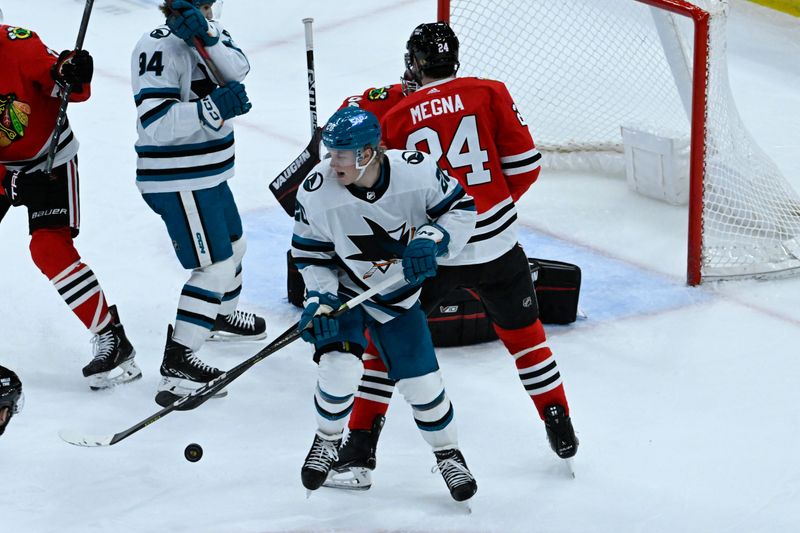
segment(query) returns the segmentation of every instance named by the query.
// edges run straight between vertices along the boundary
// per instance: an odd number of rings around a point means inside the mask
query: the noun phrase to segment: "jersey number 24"
[[[476,118],[474,115],[464,115],[461,120],[452,138],[448,144],[446,154],[443,148],[442,139],[437,131],[427,126],[414,131],[407,139],[406,148],[410,150],[418,150],[419,143],[426,142],[430,153],[438,162],[443,156],[451,168],[469,167],[469,171],[465,175],[467,185],[474,186],[491,182],[492,177],[490,171],[483,166],[489,161],[488,151],[481,149],[480,141]]]

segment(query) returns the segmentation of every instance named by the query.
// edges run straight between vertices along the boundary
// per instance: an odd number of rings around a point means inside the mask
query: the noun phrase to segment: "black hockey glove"
[[[3,188],[6,196],[13,206],[27,205],[31,199],[37,198],[42,196],[46,193],[49,176],[42,171],[37,171],[30,173],[24,173],[18,170],[7,171],[2,181]]]
[[[93,60],[91,55],[85,50],[64,50],[60,54],[56,64],[52,67],[51,72],[52,77],[60,84],[67,84],[72,86],[77,92],[81,92],[83,83],[90,83],[93,76]]]

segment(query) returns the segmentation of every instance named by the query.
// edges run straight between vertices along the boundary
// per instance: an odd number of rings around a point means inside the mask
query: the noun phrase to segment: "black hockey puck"
[[[203,453],[203,449],[200,445],[195,443],[190,443],[192,444],[187,445],[184,451],[184,455],[187,460],[191,462],[195,462],[199,461],[202,457]]]

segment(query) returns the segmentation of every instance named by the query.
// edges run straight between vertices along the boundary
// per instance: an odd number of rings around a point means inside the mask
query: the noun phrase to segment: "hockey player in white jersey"
[[[303,339],[315,345],[314,359],[318,364],[318,380],[314,398],[318,428],[301,472],[302,484],[310,491],[323,485],[337,452],[363,369],[360,357],[367,344],[365,328],[379,349],[392,377],[413,411],[416,424],[436,455],[438,467],[454,499],[461,501],[469,499],[478,488],[458,447],[453,410],[444,388],[426,320],[418,302],[421,282],[436,273],[437,259],[457,256],[473,231],[476,214],[473,200],[456,181],[440,170],[432,158],[419,152],[380,149],[380,125],[373,113],[354,107],[337,110],[323,129],[322,139],[331,157],[320,162],[302,184],[297,195],[292,253],[307,287],[305,306],[299,325]],[[335,319],[328,315],[346,299],[350,299],[402,270],[405,280]]]
[[[203,363],[195,354],[208,338],[260,339],[266,336],[265,319],[236,309],[241,288],[241,263],[246,247],[240,216],[227,182],[234,174],[234,131],[230,119],[248,112],[251,106],[242,81],[249,71],[249,63],[243,52],[213,16],[214,0],[175,0],[160,7],[167,17],[166,23],[145,34],[136,45],[132,55],[132,89],[138,113],[137,184],[147,204],[163,219],[177,255],[184,268],[191,270],[191,276],[181,291],[174,330],[169,326],[156,401],[164,407],[219,375],[221,371]],[[218,80],[206,65],[194,45],[198,38],[223,78]]]

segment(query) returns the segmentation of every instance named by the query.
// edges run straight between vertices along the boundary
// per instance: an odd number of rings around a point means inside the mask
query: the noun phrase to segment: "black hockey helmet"
[[[0,365],[0,409],[8,409],[5,421],[0,427],[0,435],[2,435],[12,416],[20,411],[24,403],[24,396],[22,392],[22,385],[18,376],[12,371]]]
[[[423,74],[433,78],[443,78],[451,76],[457,72],[459,65],[458,55],[459,49],[459,42],[457,36],[446,22],[422,23],[414,29],[406,45],[407,51],[405,55],[406,71],[405,79],[409,77],[420,83]],[[421,73],[413,66],[415,59]]]

